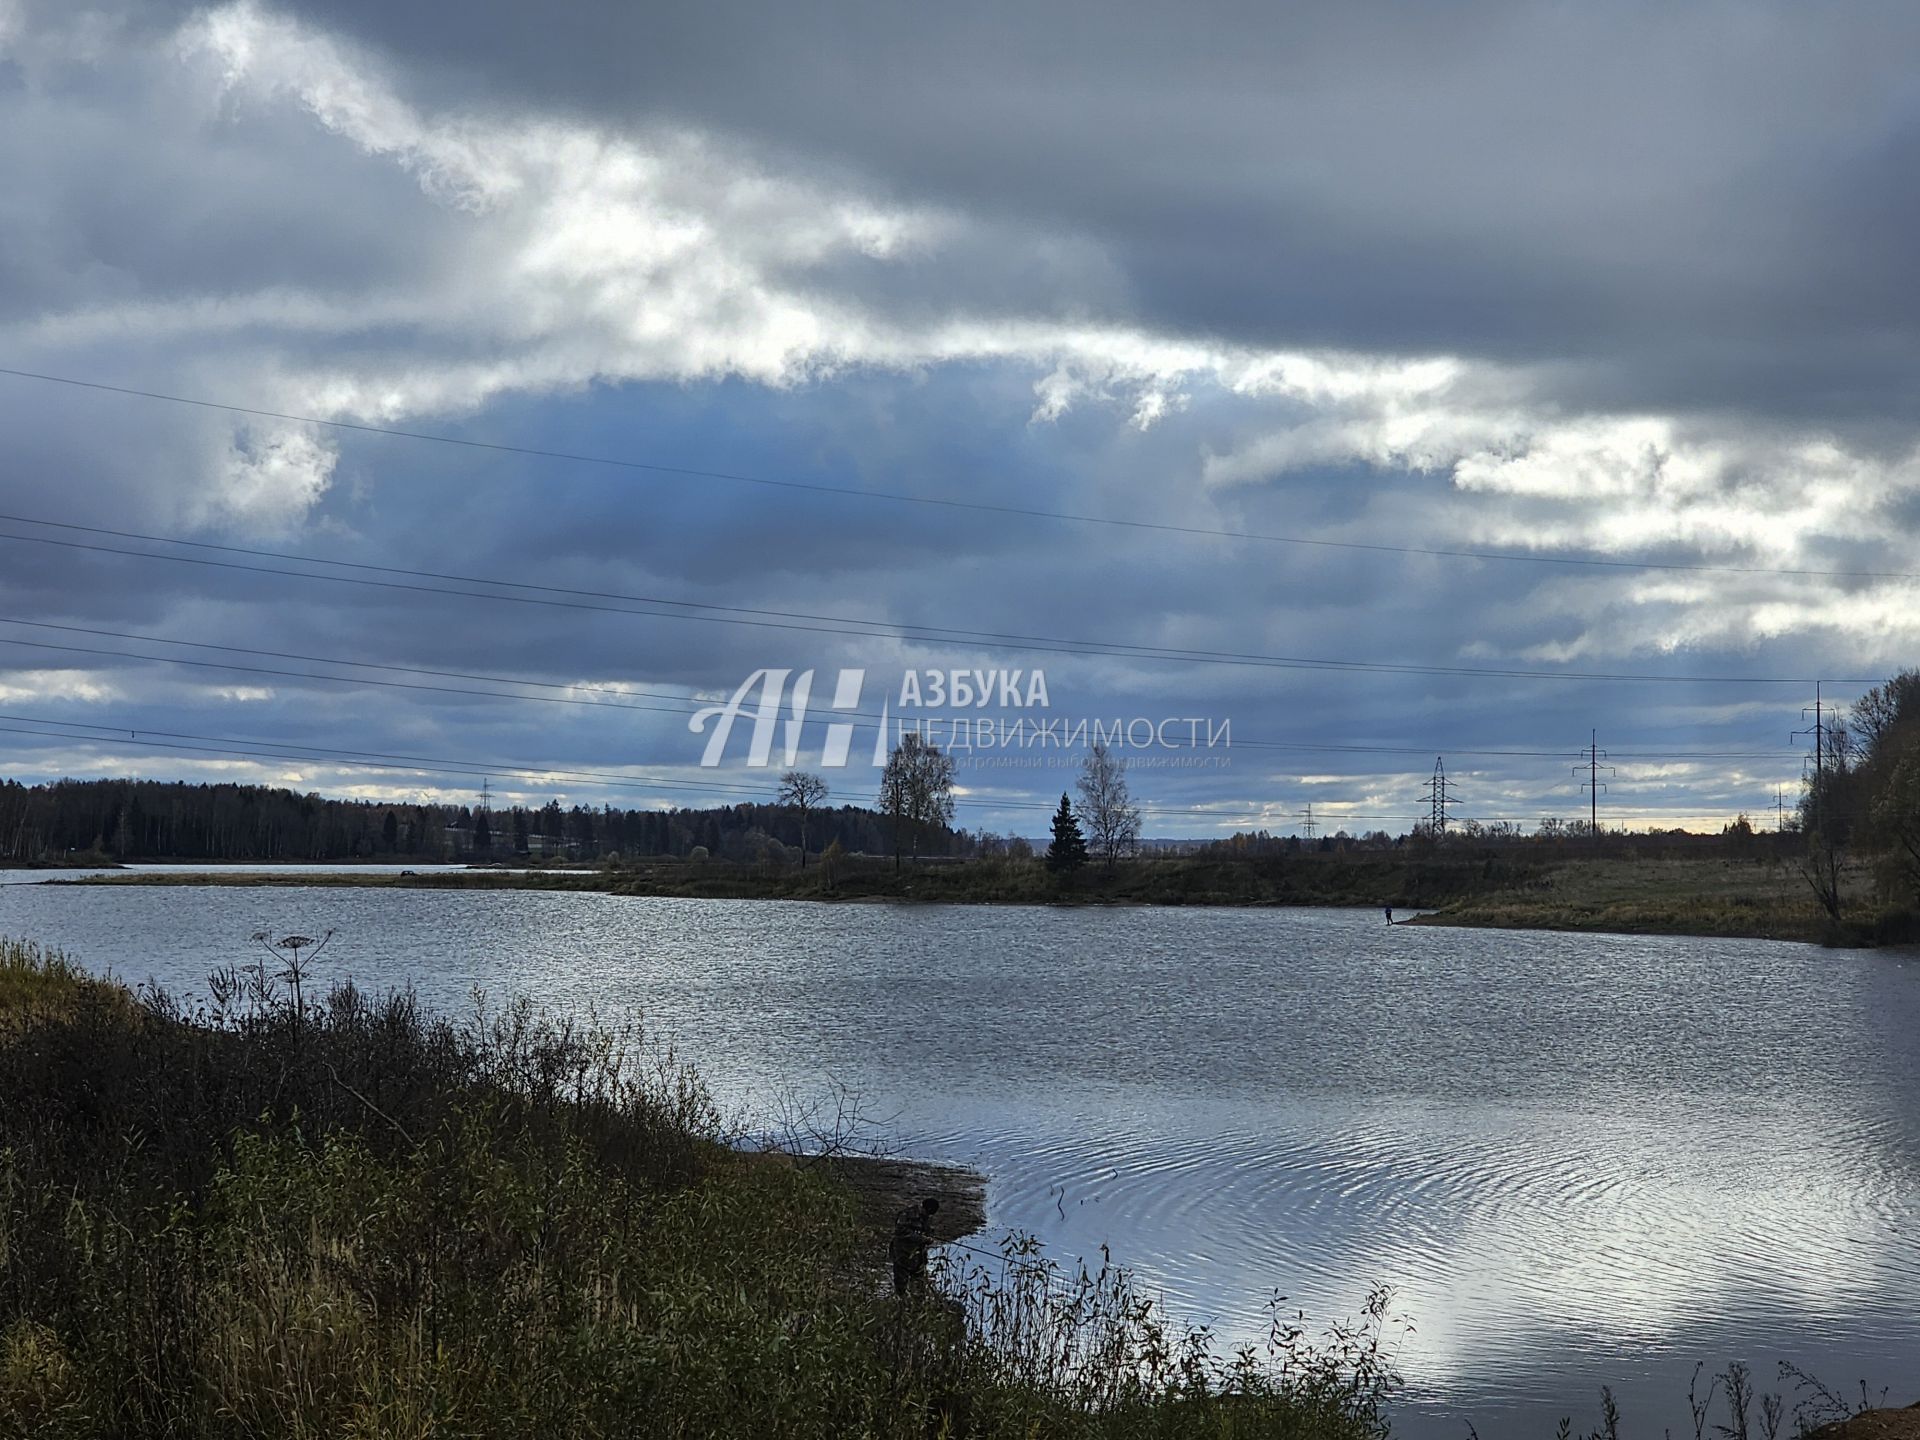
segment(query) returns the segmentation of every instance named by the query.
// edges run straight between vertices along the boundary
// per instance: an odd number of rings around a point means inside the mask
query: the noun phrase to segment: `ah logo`
[[[689,718],[689,730],[699,735],[714,725],[700,764],[706,769],[720,766],[736,721],[748,716],[753,722],[746,763],[751,767],[770,766],[777,732],[781,741],[782,767],[796,765],[816,673],[811,669],[800,672],[788,689],[789,669],[763,668],[750,675],[725,704],[702,708]],[[856,727],[850,720],[828,723],[820,763],[826,769],[846,766]],[[857,712],[866,671],[858,667],[838,670],[830,711],[842,713]],[[885,763],[889,713],[884,700],[872,762],[877,766]]]

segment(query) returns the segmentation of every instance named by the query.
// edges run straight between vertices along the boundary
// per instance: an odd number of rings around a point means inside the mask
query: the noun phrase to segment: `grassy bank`
[[[1421,924],[1783,939],[1859,945],[1920,943],[1920,917],[1884,907],[1864,866],[1843,872],[1844,923],[1831,924],[1791,859],[1623,852],[1600,856],[1463,850],[1423,853],[1315,853],[1247,858],[1161,857],[1122,862],[1109,871],[1095,864],[1071,878],[1055,877],[1037,860],[932,861],[901,866],[865,856],[802,868],[665,860],[602,865],[588,873],[516,872],[483,868],[412,875],[359,875],[335,872],[210,874],[138,872],[48,883],[254,886],[323,885],[474,890],[516,889],[588,891],[643,897],[972,904],[1391,907],[1434,911]]]
[[[1441,854],[1421,856],[1311,853],[1257,858],[1168,857],[1123,861],[1109,871],[1095,863],[1072,877],[1056,877],[1038,860],[929,861],[899,865],[874,857],[843,858],[830,867],[817,859],[806,868],[667,859],[601,865],[588,874],[480,869],[410,875],[359,875],[326,871],[205,873],[144,871],[48,882],[96,885],[337,885],[447,889],[535,889],[599,891],[626,895],[685,898],[773,898],[839,902],[882,901],[1005,904],[1298,905],[1430,907],[1485,890],[1520,883],[1542,872],[1541,864],[1520,858]]]
[[[1833,925],[1792,862],[1769,859],[1621,857],[1571,861],[1450,901],[1417,923],[1620,933],[1711,935],[1847,944],[1891,944],[1920,942],[1920,928],[1878,903],[1869,872],[1859,867],[1843,873],[1844,923]]]
[[[1017,1252],[1002,1264],[941,1270],[940,1289],[897,1302],[883,1280],[881,1243],[827,1168],[735,1151],[698,1077],[627,1033],[544,1021],[522,1004],[459,1024],[425,1018],[406,995],[375,1000],[347,989],[297,1009],[270,974],[226,972],[192,1011],[83,977],[57,955],[0,943],[0,1434],[46,1436],[527,1436],[1381,1436],[1389,1378],[1373,1317],[1321,1346],[1283,1325],[1268,1350],[1222,1360],[1199,1333],[1170,1330],[1121,1275],[1059,1276]]]

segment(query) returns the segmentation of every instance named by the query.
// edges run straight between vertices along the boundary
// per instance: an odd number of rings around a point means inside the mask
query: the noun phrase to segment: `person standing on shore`
[[[1393,924],[1393,911],[1391,907],[1385,907],[1385,913],[1386,923],[1389,925]]]
[[[898,1213],[890,1246],[894,1291],[897,1296],[905,1296],[909,1287],[924,1284],[926,1277],[932,1218],[941,1205],[937,1198],[929,1196]]]

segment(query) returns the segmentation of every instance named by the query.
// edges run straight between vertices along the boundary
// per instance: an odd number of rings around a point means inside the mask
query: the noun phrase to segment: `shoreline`
[[[955,1416],[1008,1415],[990,1434],[1064,1433],[1080,1416],[1082,1357],[1094,1356],[1163,1434],[1202,1436],[1187,1389],[1204,1335],[1167,1318],[1122,1270],[1075,1275],[1043,1261],[929,1266],[927,1254],[984,1228],[984,1176],[937,1161],[736,1149],[694,1071],[626,1066],[625,1031],[517,1012],[511,1021],[452,1033],[399,998],[315,1006],[267,987],[215,1022],[144,1004],[130,991],[30,942],[0,941],[0,1126],[9,1136],[0,1339],[0,1431],[37,1434],[392,1433],[394,1417],[455,1415],[469,1434],[626,1433],[636,1416],[671,1434],[868,1433],[878,1416],[891,1436],[950,1429]],[[1332,1411],[1276,1364],[1251,1372],[1207,1350],[1205,1375],[1239,1382],[1258,1435],[1373,1440],[1392,1380],[1328,1347],[1325,1362],[1345,1384]],[[898,1214],[925,1197],[942,1204],[903,1233]],[[1126,1360],[1149,1351],[1175,1357],[1142,1376]]]
[[[102,876],[13,881],[65,887],[208,887],[212,889],[427,889],[431,891],[529,891],[637,899],[780,900],[810,904],[933,906],[937,904],[1107,910],[1381,910],[1376,902],[1315,897],[1294,900],[1205,897],[1159,900],[1091,895],[1064,897],[995,897],[988,895],[838,895],[831,893],[735,893],[692,895],[666,887],[651,889],[606,883],[597,877],[571,876],[568,884],[534,874],[507,874],[477,870],[408,876],[347,874],[319,871],[254,874],[243,872],[131,872]],[[1391,924],[1466,929],[1529,929],[1588,935],[1688,935],[1705,939],[1743,939],[1816,945],[1836,942],[1810,916],[1798,924],[1781,925],[1755,920],[1746,924],[1720,916],[1676,916],[1664,908],[1609,908],[1605,914],[1570,914],[1542,906],[1536,910],[1502,907],[1495,913],[1469,902],[1458,908],[1428,908]]]
[[[73,871],[43,867],[1,883],[105,886],[344,887],[595,893],[634,898],[803,901],[841,905],[1027,905],[1054,908],[1326,908],[1420,912],[1399,923],[1449,927],[1781,941],[1859,948],[1920,945],[1920,914],[1885,900],[1863,866],[1844,872],[1842,918],[1836,923],[1821,910],[1791,858],[1762,853],[1677,854],[1629,850],[1600,854],[1457,848],[1417,852],[1300,852],[1258,857],[1158,856],[1122,861],[1109,870],[1096,864],[1071,877],[1054,877],[1039,861],[925,860],[898,869],[887,859],[863,855],[801,868],[716,860],[651,859],[586,867],[578,862],[414,870],[404,862],[235,862],[148,862],[156,868]]]

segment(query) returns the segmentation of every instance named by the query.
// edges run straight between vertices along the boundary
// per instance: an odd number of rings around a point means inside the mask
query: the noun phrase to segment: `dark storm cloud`
[[[546,448],[1024,508],[1355,541],[1626,549],[1644,556],[1895,565],[1914,494],[1888,479],[1912,446],[1906,189],[1905,18],[1864,13],[1820,29],[1785,12],[1456,8],[1365,20],[1350,10],[758,8],[536,12],[505,5],[307,7],[298,34],[270,7],[222,10],[223,43],[181,41],[182,8],[72,18],[0,88],[0,333],[9,362],[167,391]],[[1882,586],[1604,573],[1236,541],[639,474],[319,430],[0,379],[8,510],[526,584],[1031,636],[1373,661],[1794,674],[1881,655],[1913,630]],[[1229,717],[1242,740],[1384,747],[1379,754],[1244,748],[1226,774],[1140,774],[1159,835],[1247,822],[1289,829],[1306,802],[1405,823],[1436,751],[1571,748],[1588,734],[1671,748],[1781,748],[1801,696],[1774,691],[1756,711],[1698,712],[1728,692],[1460,676],[1391,676],[1034,653],[1008,641],[924,642],[709,620],[640,618],[354,587],[0,542],[0,613],[379,663],[724,695],[756,667],[1047,667],[1061,715]],[[692,767],[701,747],[679,717],[445,696],[0,649],[11,703],[119,725],[567,767]],[[1456,761],[1470,814],[1524,817],[1577,808],[1564,755]],[[1750,806],[1798,768],[1781,763],[1643,779],[1641,808]],[[1196,333],[1270,350],[1330,345],[1346,356],[1281,385],[1259,380],[1260,356],[1179,349]],[[1062,776],[979,775],[1008,805],[991,822],[1037,834]],[[1368,367],[1400,351],[1494,361],[1439,381]],[[1788,413],[1845,428],[1851,451],[1811,458]],[[308,767],[313,784],[386,783]]]
[[[1610,403],[1793,406],[1846,419],[1875,404],[1910,415],[1918,300],[1906,270],[1920,227],[1911,179],[1920,123],[1908,82],[1920,18],[1909,6],[1451,6],[1096,5],[571,7],[552,13],[501,0],[451,6],[331,2],[297,6],[316,25],[357,35],[390,55],[410,92],[441,106],[567,111],[619,129],[666,122],[734,135],[806,172],[848,175],[903,202],[929,201],[1093,247],[1116,272],[1139,324],[1263,345],[1430,351],[1518,360],[1599,359]],[[1062,276],[1057,304],[1085,303],[1090,294]]]

